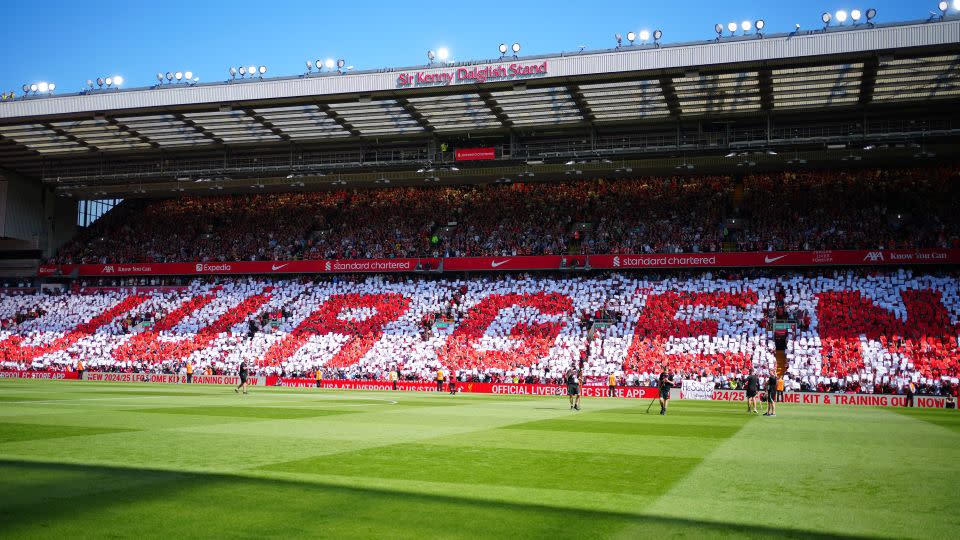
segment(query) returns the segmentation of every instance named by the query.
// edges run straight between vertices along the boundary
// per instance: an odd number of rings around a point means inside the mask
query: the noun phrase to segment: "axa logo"
[[[103,272],[106,273],[114,273],[115,271],[115,269],[113,265],[108,265],[103,268]]]
[[[496,268],[505,264],[511,260],[512,259],[506,259],[501,261],[497,261],[495,260],[491,261],[491,266],[492,268]]]
[[[332,267],[330,260],[325,263],[325,271],[331,271]]]
[[[615,267],[619,267],[621,266],[620,257],[618,256],[614,256],[613,261],[613,266]]]
[[[879,251],[871,251],[866,254],[864,260],[866,261],[875,262],[880,261],[884,261],[884,257],[883,252]]]

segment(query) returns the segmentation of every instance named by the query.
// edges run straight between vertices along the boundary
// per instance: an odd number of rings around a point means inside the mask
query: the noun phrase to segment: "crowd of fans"
[[[960,171],[953,167],[885,170],[793,172],[749,176],[744,179],[744,194],[742,206],[748,224],[737,236],[738,249],[746,251],[777,251],[839,249],[960,248],[960,217],[955,209],[960,207]]]
[[[560,183],[519,183],[504,185],[369,189],[124,201],[62,248],[52,263],[106,263],[540,255],[554,254],[714,252],[725,248],[745,251],[913,247],[957,247],[960,243],[960,191],[957,168],[930,169],[792,172],[744,177],[741,198],[735,196],[737,179],[725,177],[650,178],[631,180],[589,180]]]
[[[787,389],[899,393],[910,382],[934,394],[956,385],[960,369],[960,279],[955,273],[914,275],[909,269],[881,273],[855,272],[760,274],[719,278],[708,273],[655,276],[607,274],[590,277],[504,276],[446,279],[380,275],[268,280],[227,278],[150,291],[115,289],[78,293],[0,296],[0,366],[4,369],[71,369],[81,359],[90,370],[173,372],[189,362],[199,373],[231,373],[245,360],[260,374],[312,374],[319,368],[329,377],[385,379],[395,369],[407,380],[431,380],[439,368],[461,379],[556,383],[566,369],[582,360],[587,381],[604,381],[612,373],[624,385],[649,384],[663,368],[725,388],[734,388],[751,368],[761,376],[777,369],[777,347],[769,319],[787,314],[800,319],[783,341]]]

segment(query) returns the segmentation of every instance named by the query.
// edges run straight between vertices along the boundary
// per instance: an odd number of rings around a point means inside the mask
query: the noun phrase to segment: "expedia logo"
[[[620,258],[619,256],[615,256],[613,259],[613,266],[616,267],[620,267],[621,265]]]
[[[884,261],[884,257],[883,252],[879,251],[872,251],[867,253],[864,259],[866,261],[875,262],[880,261]]]
[[[103,267],[103,273],[114,273],[115,271],[115,269],[113,265],[108,265]]]
[[[229,272],[232,268],[230,264],[208,264],[202,263],[196,265],[196,272]]]

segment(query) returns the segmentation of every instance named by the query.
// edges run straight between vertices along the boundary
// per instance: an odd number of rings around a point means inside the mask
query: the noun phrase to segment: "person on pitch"
[[[759,379],[751,367],[745,386],[747,402],[747,412],[753,412],[754,414],[758,414],[757,408],[758,402],[758,395],[760,387],[760,383]]]
[[[575,367],[571,366],[566,372],[564,376],[567,388],[567,393],[569,400],[571,410],[580,410],[580,383],[577,369]]]
[[[659,400],[661,408],[660,415],[664,415],[666,414],[670,397],[670,389],[675,386],[671,376],[667,372],[666,370],[663,370],[659,377],[658,382]]]
[[[448,390],[451,395],[456,395],[457,391],[457,373],[452,371],[448,380]]]
[[[615,374],[611,373],[608,377],[608,397],[616,397],[616,392],[617,378]]]
[[[779,379],[775,373],[771,372],[766,384],[767,388],[767,393],[766,397],[767,401],[767,410],[763,416],[776,416],[775,409],[775,404],[777,399]]]
[[[437,392],[443,392],[444,381],[445,377],[442,368],[438,368],[436,375],[436,384]]]
[[[316,388],[321,388],[322,384],[322,379],[323,375],[322,371],[318,366],[315,372],[315,376]]]
[[[240,380],[240,384],[235,388],[235,392],[238,393],[242,390],[245,395],[248,393],[247,386],[248,369],[247,364],[245,360],[242,360],[239,366],[238,373]]]

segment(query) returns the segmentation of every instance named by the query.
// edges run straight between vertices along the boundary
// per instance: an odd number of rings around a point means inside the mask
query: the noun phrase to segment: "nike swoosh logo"
[[[491,266],[492,268],[496,268],[510,261],[510,259],[505,259],[507,260],[499,261],[491,261]]]
[[[787,255],[781,255],[783,256],[773,257],[769,257],[765,256],[764,259],[765,263],[772,263],[784,258]]]
[[[281,265],[272,265],[271,268],[272,271],[276,271],[283,268],[289,264],[283,264]]]

